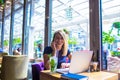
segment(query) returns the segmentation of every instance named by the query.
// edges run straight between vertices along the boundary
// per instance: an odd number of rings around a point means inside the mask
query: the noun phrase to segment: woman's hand
[[[52,50],[53,48],[52,56],[55,56],[56,52],[56,44],[57,43],[53,42],[51,44]]]
[[[50,68],[50,62],[48,60],[46,64],[45,63],[45,67],[48,71]]]
[[[57,43],[53,42],[52,41],[51,46],[54,52],[55,50],[56,52],[56,44]]]
[[[44,63],[45,69],[49,70],[50,68],[50,63],[48,54],[45,54],[43,55],[44,59]]]
[[[69,68],[70,64],[71,63],[61,63],[61,68]]]

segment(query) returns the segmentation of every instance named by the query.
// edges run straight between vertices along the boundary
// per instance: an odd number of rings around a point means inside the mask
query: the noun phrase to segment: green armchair
[[[1,70],[0,79],[3,80],[27,80],[27,76],[28,66],[28,56],[22,55],[5,55],[4,57],[3,55],[2,65],[1,66]]]

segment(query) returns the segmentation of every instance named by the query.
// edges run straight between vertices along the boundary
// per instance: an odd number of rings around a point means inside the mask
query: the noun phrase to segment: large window
[[[69,39],[68,41],[70,50],[72,51],[81,50],[89,50],[89,0],[79,0],[81,1],[73,0],[53,0],[52,16],[52,30],[53,32],[60,29],[67,30],[69,33]]]
[[[5,52],[9,52],[9,40],[10,34],[9,36],[10,32],[10,23],[11,17],[7,15],[10,15],[11,11],[11,9],[10,4],[6,4],[8,5],[5,5],[5,12],[4,16],[8,16],[6,17],[4,17],[4,42],[3,43],[4,47],[3,48]]]
[[[110,60],[112,59],[108,59],[111,58],[113,56],[120,56],[120,1],[118,0],[102,0],[102,23],[103,27],[102,25],[103,40],[102,38],[103,42],[103,53],[104,51],[103,56],[109,57],[106,59],[104,60],[109,62],[106,62],[107,63],[103,65],[107,65],[102,67],[107,68],[108,68],[108,70],[110,69],[115,70],[117,67],[117,65],[115,65],[117,61],[117,59],[115,63],[114,62],[114,58],[113,61]],[[109,63],[111,62],[113,62],[114,63]],[[108,65],[106,64],[108,63]],[[106,67],[107,66],[109,67]]]
[[[13,48],[12,49],[13,51],[18,49],[18,48],[22,49],[22,34],[23,20],[23,1],[19,0],[21,1],[17,1],[13,4],[15,4],[14,9],[15,7],[15,13],[13,10],[14,14],[14,20],[13,25],[14,23],[13,28],[13,42],[12,40],[13,44]],[[22,4],[19,4],[20,3]],[[20,50],[20,52],[21,52],[21,51]]]
[[[31,16],[31,20],[30,31],[29,36],[30,34],[29,38],[30,36],[30,42],[28,42],[32,45],[31,49],[32,48],[30,52],[32,52],[32,53],[35,58],[40,57],[42,57],[42,54],[44,46],[44,33],[45,19],[45,0],[35,0],[37,1],[33,1],[31,5],[31,11],[32,9]],[[42,45],[39,47],[37,46]]]

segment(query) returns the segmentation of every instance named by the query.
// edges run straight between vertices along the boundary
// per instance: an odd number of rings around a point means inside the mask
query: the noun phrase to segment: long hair
[[[53,38],[52,42],[53,41],[54,41],[56,35],[59,34],[63,37],[64,43],[62,47],[62,56],[66,56],[67,54],[68,49],[68,45],[67,36],[65,32],[61,30],[59,30],[55,32]]]

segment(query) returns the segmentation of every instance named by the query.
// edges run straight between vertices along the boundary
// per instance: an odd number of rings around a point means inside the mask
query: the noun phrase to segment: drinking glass
[[[93,62],[93,67],[94,71],[97,71],[98,63],[99,62]]]
[[[58,59],[56,58],[58,57],[50,57],[50,71],[52,72],[56,72]]]

